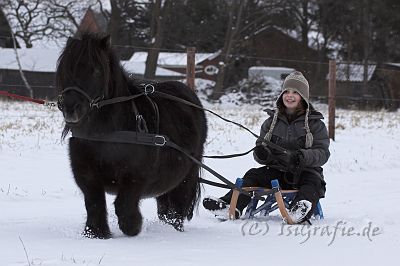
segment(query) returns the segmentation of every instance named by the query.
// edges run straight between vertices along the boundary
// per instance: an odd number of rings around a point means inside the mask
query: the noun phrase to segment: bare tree
[[[153,2],[152,17],[151,28],[152,44],[148,53],[146,61],[146,66],[145,75],[144,75],[146,79],[154,79],[157,66],[157,63],[160,49],[162,45],[163,40],[165,31],[164,22],[170,14],[171,6],[174,0],[156,0]]]
[[[17,62],[21,78],[23,81],[29,93],[29,95],[32,99],[33,97],[33,90],[26,78],[24,72],[23,72],[17,48],[17,44],[16,42],[14,33],[11,30],[12,39],[13,43],[13,47]]]
[[[226,70],[227,66],[230,64],[231,58],[231,53],[233,45],[237,37],[240,27],[241,18],[243,10],[246,0],[234,0],[231,4],[229,8],[229,16],[227,32],[226,33],[224,46],[221,50],[221,55],[222,61],[219,62],[219,67],[216,84],[214,88],[213,94],[211,96],[212,99],[216,99],[220,98],[223,90],[225,78]],[[237,11],[234,7],[238,6]]]
[[[89,6],[98,5],[98,0],[91,0],[87,1],[83,4],[81,0],[2,0],[0,6],[4,11],[8,20],[10,23],[15,36],[24,43],[27,48],[33,47],[33,43],[38,40],[48,39],[53,40],[57,40],[73,35],[78,26],[78,19],[83,15],[85,11]]]
[[[263,28],[270,25],[273,25],[274,17],[282,12],[283,8],[281,2],[283,0],[232,0],[228,8],[228,12],[229,16],[225,38],[224,46],[221,50],[221,56],[222,60],[219,63],[219,71],[218,71],[216,84],[211,98],[216,99],[220,98],[222,95],[230,67],[233,61],[233,54],[240,51],[240,50],[248,41],[252,37]]]

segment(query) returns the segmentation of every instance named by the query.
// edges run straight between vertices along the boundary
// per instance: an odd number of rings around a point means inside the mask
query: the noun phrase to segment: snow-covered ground
[[[398,261],[397,253],[400,246],[400,155],[400,113],[372,112],[361,112],[338,110],[336,141],[331,143],[331,157],[325,168],[325,177],[328,183],[326,198],[321,201],[326,218],[314,222],[312,226],[289,226],[282,223],[278,213],[273,213],[269,220],[235,221],[219,222],[200,206],[193,220],[186,223],[185,232],[180,233],[157,220],[154,200],[144,200],[140,206],[145,219],[142,232],[137,237],[127,237],[119,231],[112,203],[113,196],[108,197],[109,217],[113,238],[108,240],[87,239],[81,236],[85,218],[85,210],[82,195],[74,183],[69,166],[66,144],[61,142],[62,117],[58,111],[28,103],[0,102],[0,265],[60,265],[64,266],[89,265],[229,265],[261,264],[306,265],[390,265]],[[255,139],[247,132],[209,115],[209,136],[206,147],[206,155],[233,153],[245,151],[252,147]],[[257,133],[266,115],[259,106],[206,105],[225,117],[244,124]],[[238,159],[216,160],[205,160],[206,164],[233,181],[244,174],[248,168],[258,166],[249,155]],[[221,195],[225,190],[204,185],[203,195]],[[316,106],[327,116],[327,107],[323,105]],[[217,181],[213,176],[204,171],[205,178]]]

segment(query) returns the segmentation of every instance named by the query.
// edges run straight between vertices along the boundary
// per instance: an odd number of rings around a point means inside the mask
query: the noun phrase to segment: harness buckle
[[[99,109],[100,107],[99,105],[100,101],[104,99],[104,95],[102,96],[100,96],[92,100],[89,104],[90,108],[91,108],[95,107]]]
[[[90,104],[90,108],[96,107],[99,108],[99,103],[94,101],[93,100]]]
[[[148,84],[144,86],[144,92],[147,96],[147,94],[151,94],[154,93],[155,89],[153,85],[152,84]]]
[[[164,146],[166,143],[167,142],[165,137],[160,135],[155,135],[154,138],[154,144],[157,146]]]

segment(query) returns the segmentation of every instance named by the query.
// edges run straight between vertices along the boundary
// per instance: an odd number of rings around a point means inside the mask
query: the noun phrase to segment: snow
[[[132,73],[138,75],[144,75],[146,67],[146,62],[136,62],[129,60],[127,61],[121,61],[121,64],[128,73]],[[156,70],[156,76],[160,77],[165,76],[173,76],[180,77],[184,76],[184,74],[169,70],[165,69],[161,67],[157,67]]]
[[[158,60],[157,62],[159,66],[181,66],[186,67],[187,61],[187,54],[185,53],[159,52]],[[146,62],[148,52],[136,52],[131,58],[129,61],[134,62]],[[213,56],[215,54],[209,53],[196,53],[195,56],[195,60],[196,64],[197,64]]]
[[[23,48],[18,49],[18,53],[22,68],[25,71],[48,72],[55,72],[58,58],[62,51],[61,48],[46,49],[42,48]],[[140,52],[134,54],[130,60],[121,61],[121,65],[125,68],[127,72],[142,75],[144,74],[147,55],[147,52]],[[160,53],[158,64],[160,65],[173,66],[186,66],[187,57],[186,53]],[[19,69],[14,50],[10,48],[0,48],[0,69],[20,70]],[[159,66],[156,70],[156,76],[175,76],[180,77],[184,74],[165,69]],[[206,59],[206,58],[212,54],[204,54],[200,53],[196,55],[196,62],[200,62]]]
[[[278,67],[258,66],[253,66],[248,69],[248,76],[249,78],[253,78],[259,76],[265,76],[274,78],[278,80],[282,80],[285,77],[291,73],[295,71],[296,70],[292,68],[282,67]]]
[[[17,50],[22,69],[26,71],[47,72],[55,72],[58,58],[61,52],[61,49],[53,49],[31,48],[22,48]],[[0,48],[0,69],[20,70],[19,69],[14,49],[10,48]]]
[[[343,81],[362,82],[364,79],[364,65],[362,64],[354,64],[340,63],[337,65],[336,72],[336,80],[339,81]],[[368,65],[368,73],[367,80],[369,81],[371,78],[376,68],[376,65]],[[329,73],[326,78],[329,79]]]
[[[269,264],[300,265],[319,264],[324,265],[390,265],[398,261],[397,254],[400,243],[400,207],[398,203],[400,198],[400,137],[399,132],[400,112],[368,112],[337,110],[337,123],[336,140],[331,143],[331,158],[323,170],[328,184],[326,198],[321,200],[325,216],[325,220],[316,220],[311,227],[295,225],[291,226],[283,224],[278,213],[272,213],[268,220],[242,220],[219,222],[200,205],[192,221],[185,223],[185,232],[181,233],[159,222],[156,216],[156,208],[154,199],[144,200],[141,205],[144,221],[142,233],[135,237],[127,237],[119,230],[112,202],[115,196],[108,196],[109,220],[113,238],[108,240],[87,239],[81,236],[85,218],[85,211],[82,194],[74,183],[67,155],[67,145],[59,140],[63,123],[59,110],[45,108],[36,104],[0,101],[0,239],[1,265],[10,266],[35,265],[53,266],[100,265],[240,265],[257,262]],[[209,134],[206,145],[206,155],[225,154],[245,151],[253,146],[255,139],[247,132],[208,114]],[[262,107],[255,105],[233,106],[229,105],[204,103],[206,107],[257,132],[266,115]],[[241,176],[251,167],[257,167],[250,154],[241,158],[221,160],[206,159],[205,163],[232,181]],[[203,195],[221,196],[226,190],[205,185]],[[327,106],[315,104],[316,108],[327,114]],[[219,180],[204,171],[204,177],[215,181]]]

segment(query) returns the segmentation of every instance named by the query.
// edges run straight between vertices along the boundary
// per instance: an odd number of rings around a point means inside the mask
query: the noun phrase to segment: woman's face
[[[287,90],[283,93],[282,99],[285,106],[288,111],[295,111],[299,106],[301,101],[301,97],[300,94],[293,90],[289,90],[291,89]]]

